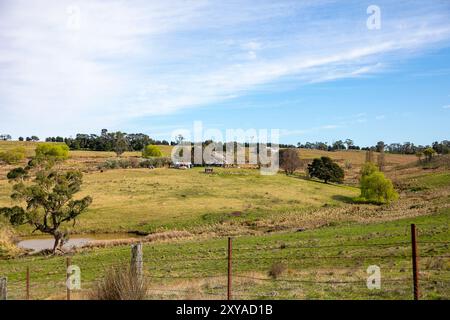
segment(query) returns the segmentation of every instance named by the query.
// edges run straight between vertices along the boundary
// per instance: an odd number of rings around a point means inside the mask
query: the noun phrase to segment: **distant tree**
[[[341,183],[343,182],[344,176],[345,174],[343,169],[329,157],[322,157],[314,159],[312,163],[308,165],[308,170],[310,177],[314,177],[324,181],[326,183],[330,182]]]
[[[129,144],[131,149],[135,151],[141,151],[145,148],[144,147],[150,144],[151,144],[152,139],[147,135],[141,133],[137,134],[128,134],[126,138],[127,138]]]
[[[376,146],[376,152],[380,152],[378,153],[384,152],[385,148],[385,143],[383,141],[379,141]]]
[[[113,149],[116,154],[118,157],[122,155],[124,152],[129,150],[129,145],[125,134],[121,132],[117,132],[113,134]]]
[[[10,223],[17,226],[28,224],[34,227],[35,231],[39,231],[43,233],[51,234],[55,240],[53,248],[53,254],[62,246],[63,242],[67,237],[67,233],[61,231],[60,226],[64,223],[72,221],[75,223],[76,219],[81,213],[85,211],[92,201],[91,197],[87,196],[79,200],[73,200],[74,195],[79,191],[82,183],[82,172],[73,170],[65,171],[60,171],[53,169],[54,157],[42,158],[36,158],[25,167],[21,168],[17,168],[8,173],[8,180],[14,184],[11,198],[20,204],[12,207],[6,207],[0,208],[0,215],[9,219]]]
[[[423,153],[425,156],[427,161],[430,162],[435,154],[436,154],[436,151],[432,148],[428,147],[430,148],[426,148],[423,152]]]
[[[23,140],[24,142],[24,138],[23,137],[19,137],[18,140],[22,142]]]
[[[391,181],[371,163],[366,163],[362,171],[361,180],[360,178],[361,194],[360,199],[367,201],[379,203],[388,203],[394,200],[398,199],[398,194],[395,190]]]
[[[0,140],[4,141],[8,141],[12,139],[11,135],[7,134],[1,134],[0,136]]]
[[[158,157],[162,157],[163,154],[162,153],[160,149],[160,148],[155,145],[147,145],[142,152],[142,156],[145,158]]]
[[[30,141],[32,141],[36,142],[40,140],[39,137],[38,137],[34,135],[32,137],[31,135]]]
[[[301,163],[297,149],[293,148],[289,148],[291,149],[284,149],[280,150],[279,154],[280,158],[280,167],[285,171],[286,175],[291,174],[292,174],[301,167]]]
[[[176,138],[175,141],[177,145],[181,144],[185,139],[184,138],[180,133]]]
[[[344,142],[342,140],[338,140],[333,143],[332,150],[344,150],[345,148]]]
[[[6,163],[7,164],[15,164],[19,162],[24,159],[26,155],[26,151],[25,148],[21,147],[17,147],[3,152],[0,152],[0,161],[2,161]]]
[[[349,150],[353,148],[354,146],[354,141],[350,139],[346,139],[345,142],[345,144]]]

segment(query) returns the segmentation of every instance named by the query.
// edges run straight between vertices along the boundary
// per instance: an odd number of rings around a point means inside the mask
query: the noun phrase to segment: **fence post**
[[[417,241],[417,232],[415,224],[411,224],[411,230],[412,252],[412,257],[413,277],[414,299],[415,300],[419,300],[419,276],[418,258]]]
[[[228,276],[227,295],[227,300],[231,300],[232,298],[232,292],[231,294],[232,288],[232,239],[230,236],[228,239]]]
[[[69,284],[69,278],[70,276],[69,271],[69,267],[71,264],[71,259],[72,258],[68,257],[66,259],[66,290],[67,300],[70,301],[71,299],[71,292]]]
[[[142,243],[138,243],[134,245],[132,245],[131,256],[131,271],[141,280],[142,280],[143,272],[143,252]]]
[[[26,273],[26,300],[30,300],[30,270],[29,266],[27,266]]]
[[[7,300],[7,296],[8,292],[7,289],[7,278],[5,277],[1,277],[0,280],[0,301],[3,300]]]

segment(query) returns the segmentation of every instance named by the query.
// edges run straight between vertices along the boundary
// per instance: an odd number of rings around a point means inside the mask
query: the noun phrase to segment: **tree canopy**
[[[345,175],[344,170],[336,163],[332,159],[328,157],[315,158],[312,163],[308,165],[308,171],[311,178],[316,178],[322,180],[326,183],[331,182],[342,183]]]
[[[61,224],[72,221],[75,225],[76,218],[89,207],[92,201],[90,195],[76,201],[73,196],[79,192],[82,184],[82,173],[77,170],[69,170],[65,171],[54,169],[55,159],[62,159],[66,155],[67,147],[54,149],[44,145],[36,151],[37,157],[26,166],[13,169],[7,175],[8,179],[13,185],[11,199],[18,204],[14,206],[0,208],[0,216],[4,216],[14,225],[21,225],[28,224],[34,227],[36,231],[51,234],[55,240],[53,250],[54,254],[62,245],[68,234],[60,230]],[[46,166],[41,166],[44,162]]]

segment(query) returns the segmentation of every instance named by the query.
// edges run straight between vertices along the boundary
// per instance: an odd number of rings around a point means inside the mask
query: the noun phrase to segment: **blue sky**
[[[411,141],[422,144],[449,138],[450,102],[450,1],[334,1],[330,0],[302,1],[210,1],[204,0],[136,1],[50,1],[0,0],[0,133],[9,133],[16,137],[35,134],[41,137],[59,135],[70,136],[79,132],[96,133],[105,128],[130,132],[143,132],[160,139],[169,139],[175,129],[191,129],[194,121],[202,121],[205,128],[230,129],[281,129],[281,142],[332,141],[349,138],[362,145],[371,145],[380,140],[391,142]],[[368,6],[373,4],[380,8],[381,18],[380,29],[367,29]]]

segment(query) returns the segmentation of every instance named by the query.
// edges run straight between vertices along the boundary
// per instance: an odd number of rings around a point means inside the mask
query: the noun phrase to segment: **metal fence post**
[[[414,299],[415,300],[419,300],[420,293],[419,290],[419,273],[418,260],[417,239],[417,232],[415,224],[411,224],[411,230],[412,252],[412,259],[413,277]]]

